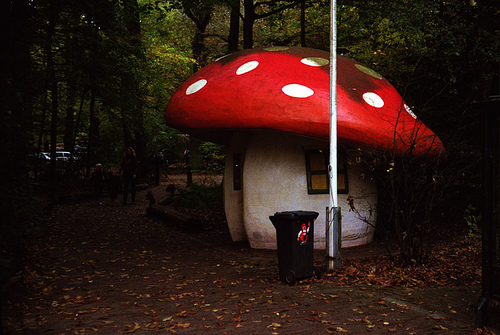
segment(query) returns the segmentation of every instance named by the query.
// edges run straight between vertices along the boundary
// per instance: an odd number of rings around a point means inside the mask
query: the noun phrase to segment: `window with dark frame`
[[[233,190],[242,190],[242,184],[241,165],[241,155],[238,153],[234,153],[233,156]]]
[[[306,153],[306,164],[307,178],[308,194],[328,194],[329,188],[328,166],[329,162],[329,152],[322,150],[308,150]],[[337,192],[341,194],[348,194],[348,185],[347,170],[345,160],[342,156],[339,156],[337,166]]]

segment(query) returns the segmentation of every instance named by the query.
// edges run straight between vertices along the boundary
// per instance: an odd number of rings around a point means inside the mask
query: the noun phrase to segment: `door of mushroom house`
[[[226,158],[224,173],[224,204],[226,219],[231,237],[233,241],[243,241],[247,240],[244,224],[243,211],[243,178],[247,144],[250,134],[245,132],[234,132],[227,147]]]

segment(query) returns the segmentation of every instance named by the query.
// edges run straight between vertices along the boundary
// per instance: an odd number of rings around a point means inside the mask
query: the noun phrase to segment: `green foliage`
[[[176,153],[180,147],[185,147],[184,139],[178,131],[168,127],[164,121],[164,112],[171,95],[192,73],[192,68],[195,62],[191,55],[191,39],[193,35],[192,23],[176,7],[174,3],[157,1],[144,0],[140,1],[142,7],[141,20],[143,24],[142,34],[146,49],[147,67],[145,71],[145,79],[141,84],[141,89],[144,94],[144,123],[147,140],[148,152],[155,152],[167,148],[171,153]]]
[[[275,14],[255,23],[255,46],[282,45],[290,45],[299,46],[301,43],[301,18],[301,9],[298,4],[297,6],[280,11]],[[330,16],[328,3],[321,1],[316,1],[312,2],[307,2],[307,7],[305,12],[306,28],[306,46],[308,47],[329,50],[330,34]]]
[[[192,183],[187,189],[178,189],[178,203],[181,207],[202,208],[209,208],[220,207],[223,202],[223,194],[222,185],[219,183],[212,182],[214,183],[208,185]]]
[[[207,171],[217,172],[219,173],[223,172],[225,164],[225,146],[215,144],[211,142],[205,142],[201,144],[200,149],[202,156],[204,164],[204,169]]]
[[[482,232],[480,225],[482,218],[477,208],[469,204],[465,210],[464,219],[467,225],[468,229],[468,238],[472,240],[477,240],[481,238]]]
[[[192,23],[168,2],[139,1],[140,8],[131,0],[115,3],[103,0],[94,2],[71,2],[63,6],[51,1],[33,6],[33,16],[39,18],[35,23],[38,29],[33,31],[33,38],[29,39],[33,64],[33,123],[32,133],[28,133],[33,150],[37,148],[40,140],[42,152],[49,148],[51,114],[46,112],[56,97],[59,101],[56,143],[62,143],[64,138],[65,150],[71,150],[73,137],[76,144],[87,146],[92,135],[91,145],[96,152],[95,160],[108,163],[119,162],[124,145],[145,143],[154,151],[156,143],[166,142],[174,131],[167,128],[163,120],[163,112],[170,96],[191,73],[193,61],[190,57],[191,49]],[[56,79],[58,83],[58,96],[49,90],[45,80],[47,69],[47,51],[50,47],[54,56]],[[47,24],[49,15],[57,16],[54,20],[57,33],[50,35]],[[142,31],[133,26],[137,23],[134,12],[140,10]],[[93,119],[90,115],[91,108],[94,112]]]
[[[91,133],[89,111],[93,95],[98,122],[97,147],[100,161],[115,160],[125,143],[125,137],[136,141],[142,135],[149,152],[169,145],[175,132],[164,125],[163,114],[171,94],[191,75],[196,62],[193,50],[193,40],[198,32],[195,18],[210,16],[211,20],[202,36],[207,60],[212,60],[224,54],[230,11],[218,1],[203,2],[138,0],[135,7],[135,1],[113,2],[98,0],[93,2],[70,2],[63,6],[56,2],[36,2],[37,6],[30,7],[34,28],[28,40],[32,66],[31,76],[33,129],[27,134],[33,148],[37,146],[39,137],[47,150],[50,132],[50,113],[46,112],[55,97],[47,85],[47,48],[51,47],[55,60],[55,69],[59,95],[57,141],[75,136],[65,120],[73,123],[77,143],[86,144]],[[486,85],[494,80],[491,64],[499,61],[499,43],[495,28],[487,24],[497,15],[489,1],[480,2],[460,1],[446,3],[402,0],[387,2],[350,0],[337,2],[338,46],[349,50],[348,56],[364,63],[385,76],[400,91],[419,116],[436,131],[445,126],[458,109],[485,93]],[[300,45],[300,6],[296,5],[255,22],[255,45]],[[310,47],[329,50],[330,22],[329,1],[306,1],[306,45]],[[135,9],[140,15],[140,39],[129,31]],[[278,4],[259,4],[257,14],[266,14],[288,3],[283,1]],[[56,33],[51,36],[46,22],[53,12],[56,16]]]

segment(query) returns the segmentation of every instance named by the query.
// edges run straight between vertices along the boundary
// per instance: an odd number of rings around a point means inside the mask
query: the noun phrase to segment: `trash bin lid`
[[[276,212],[274,215],[275,218],[296,220],[301,219],[315,219],[317,218],[319,214],[318,212],[310,211],[296,210],[298,211],[290,211]]]

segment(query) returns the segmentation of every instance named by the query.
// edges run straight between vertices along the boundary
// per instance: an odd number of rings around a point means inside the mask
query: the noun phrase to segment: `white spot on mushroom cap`
[[[259,62],[257,61],[251,61],[242,65],[237,69],[236,74],[239,75],[249,72],[253,70],[259,66]]]
[[[371,76],[377,79],[382,79],[383,77],[375,71],[360,64],[355,64],[355,67],[362,72]]]
[[[405,103],[404,106],[405,110],[415,119],[417,119],[417,117],[413,112],[409,106]]]
[[[289,96],[299,98],[306,98],[311,96],[315,93],[314,92],[313,90],[305,86],[298,84],[291,84],[284,86],[282,89],[283,93],[284,93]]]
[[[301,63],[302,63],[306,65],[313,66],[317,67],[322,66],[329,64],[329,60],[325,58],[319,57],[309,57],[301,59]]]
[[[189,86],[186,90],[186,95],[189,95],[197,92],[200,90],[207,84],[207,80],[205,79],[201,79],[197,81]]]
[[[384,102],[382,98],[378,95],[375,93],[371,92],[367,92],[363,94],[363,98],[366,103],[376,108],[380,108],[384,106]]]

